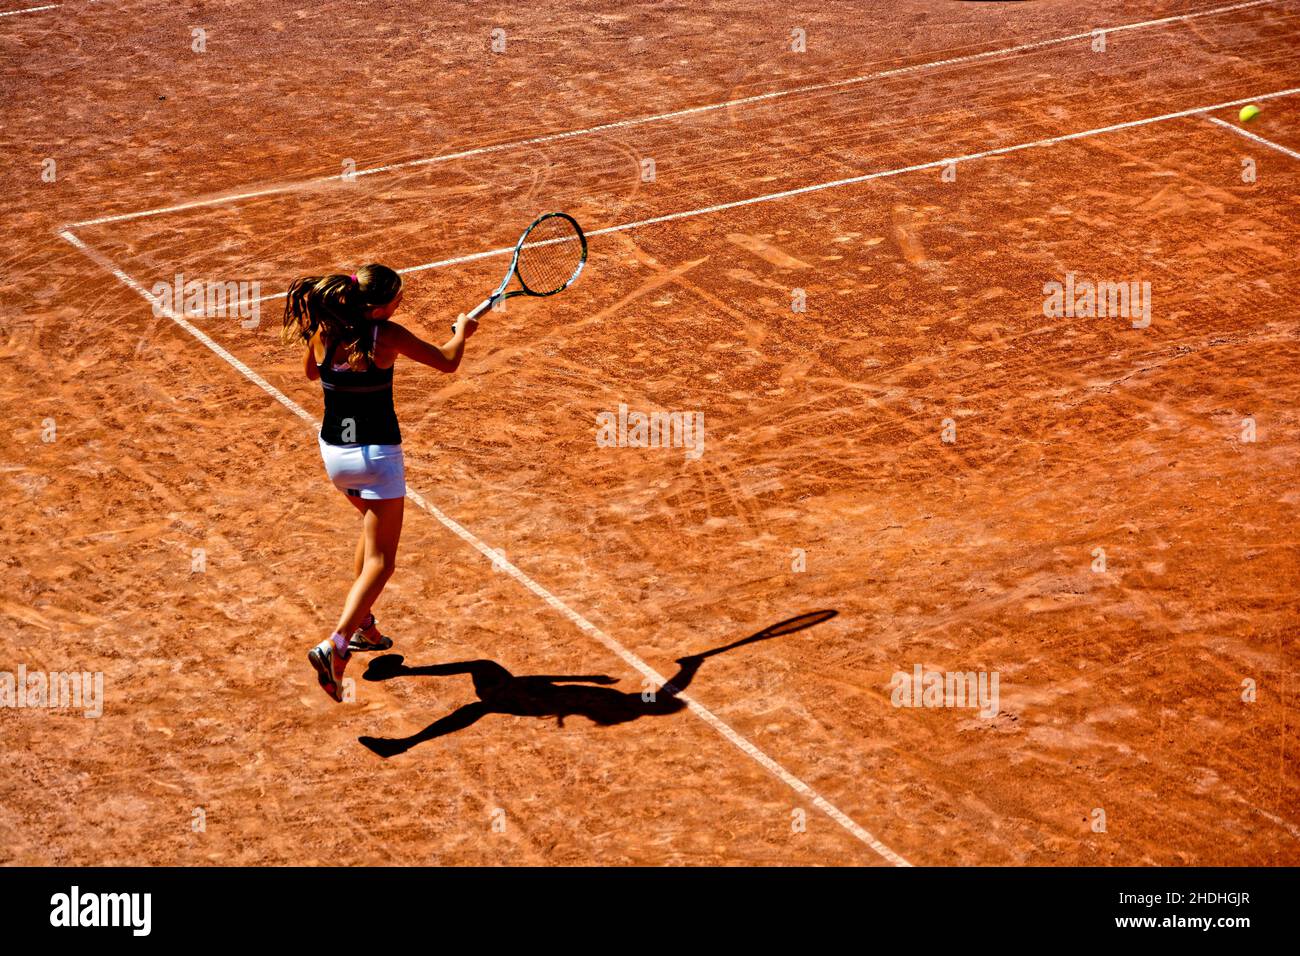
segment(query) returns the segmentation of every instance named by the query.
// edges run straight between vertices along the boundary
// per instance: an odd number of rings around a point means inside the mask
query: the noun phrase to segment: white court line
[[[1217,117],[1207,117],[1209,121],[1232,131],[1244,137],[1255,141],[1293,158],[1300,160],[1300,153],[1258,135]]]
[[[810,193],[944,166],[951,163],[966,162],[1157,123],[1281,97],[1300,94],[1300,86],[1232,101],[1199,107],[999,148],[800,187],[792,189],[601,228],[586,233],[590,237],[635,229],[650,225],[709,214],[759,203],[774,201]],[[398,273],[407,274],[455,265],[512,253],[514,249],[512,245],[398,269]],[[285,291],[260,297],[257,301],[268,301],[285,297]],[[1298,155],[1275,144],[1267,143],[1294,156]]]
[[[669,682],[642,659],[575,611],[464,527],[429,502],[418,492],[408,487],[407,497],[489,560],[495,568],[504,571],[583,631],[590,635],[627,664],[662,688]],[[880,841],[688,694],[680,691],[675,694],[691,711],[728,741],[894,866],[912,865]],[[161,301],[96,249],[89,246],[70,231],[63,230],[60,236],[150,303],[156,313],[166,316],[248,379],[318,431],[320,425],[308,412],[193,324],[162,305]]]
[[[968,55],[898,68],[836,81],[809,85],[663,113],[610,122],[582,129],[572,130],[360,170],[350,174],[346,181],[342,175],[320,177],[207,199],[87,220],[70,224],[66,230],[119,222],[233,202],[302,189],[315,184],[349,181],[356,178],[418,166],[439,163],[571,138],[585,136],[796,95],[848,86],[905,74],[999,57],[1092,38],[1095,32],[1112,33],[1143,28],[1281,2],[1287,0],[1247,0],[1239,3],[1157,19],[1120,25]]]
[[[0,12],[0,17],[36,12],[58,8],[62,4],[53,4],[49,5],[41,6],[10,11]]]

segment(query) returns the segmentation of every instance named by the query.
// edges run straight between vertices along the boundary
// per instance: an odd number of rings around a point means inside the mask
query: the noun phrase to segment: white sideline
[[[1207,117],[1209,121],[1230,130],[1239,135],[1262,144],[1293,158],[1300,160],[1300,153],[1287,147],[1283,146],[1217,117]]]
[[[662,688],[669,682],[637,655],[587,620],[460,524],[430,503],[417,491],[408,487],[407,497],[494,564],[495,569],[504,571],[583,631],[590,635],[639,673]],[[675,695],[686,704],[689,710],[720,734],[726,740],[815,806],[883,858],[895,866],[911,865],[797,777],[684,691]],[[252,382],[314,428],[319,430],[319,424],[308,412],[185,318],[164,307],[158,299],[101,253],[67,230],[58,235],[147,301],[158,313],[166,316]]]
[[[808,85],[657,114],[614,121],[586,128],[560,132],[360,170],[349,175],[348,180],[418,166],[444,162],[532,145],[589,135],[818,91],[843,87],[910,73],[990,59],[1091,38],[1098,32],[1113,33],[1144,28],[1281,2],[1286,0],[1246,0],[1239,3],[1156,19],[1108,27],[1101,27],[1082,33],[1026,43],[1000,49],[908,66],[840,80]],[[76,222],[64,228],[73,229],[119,222],[233,202],[302,189],[313,184],[347,181],[340,175],[331,175],[205,199]]]
[[[943,166],[952,163],[966,162],[1157,123],[1281,97],[1300,94],[1300,86],[1231,101],[1204,106],[999,148],[800,187],[796,188],[596,229],[587,232],[588,237],[603,235],[800,195]],[[400,273],[407,274],[480,260],[512,253],[515,246],[511,245],[399,269]],[[281,292],[259,297],[258,302],[284,298],[286,293]],[[1282,147],[1260,140],[1293,156],[1298,155]],[[1253,138],[1259,138],[1240,130],[1235,130]]]
[[[58,8],[62,4],[52,4],[48,5],[9,11],[0,12],[0,17],[36,12]]]

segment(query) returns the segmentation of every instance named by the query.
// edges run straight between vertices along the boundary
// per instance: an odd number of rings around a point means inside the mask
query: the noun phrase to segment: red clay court
[[[1,707],[0,862],[8,864],[1300,865],[1300,790],[1296,762],[1300,486],[1300,272],[1300,4],[1296,0],[970,3],[544,2],[524,7],[418,2],[3,2],[0,17],[9,238],[2,289],[1,671],[103,673],[102,717],[55,708]],[[521,227],[547,210],[569,211],[588,230],[590,261],[572,290],[489,313],[454,377],[405,364],[396,375],[410,496],[398,570],[376,610],[404,662],[353,666],[355,700],[337,706],[321,694],[303,654],[329,630],[349,580],[356,518],[324,477],[314,435],[322,395],[278,330],[291,279],[381,262],[405,272],[404,322],[433,337],[496,285]],[[601,446],[597,420],[620,409],[704,416],[703,448]],[[258,318],[191,317],[159,300],[175,279],[257,284]],[[996,675],[996,706],[898,706],[895,676]],[[1147,289],[1149,315],[1046,314],[1050,285],[1069,280]],[[422,735],[417,745],[385,760],[357,740]],[[324,803],[342,814],[325,842],[316,821]]]

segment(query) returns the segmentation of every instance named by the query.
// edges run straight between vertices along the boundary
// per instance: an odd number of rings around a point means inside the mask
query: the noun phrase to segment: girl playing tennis
[[[324,416],[318,444],[329,478],[362,516],[362,528],[355,552],[354,579],[333,634],[307,653],[323,689],[336,701],[342,700],[342,676],[352,651],[386,650],[393,642],[379,632],[371,609],[394,570],[404,511],[405,481],[401,438],[393,400],[393,366],[399,355],[444,372],[454,372],[461,363],[466,340],[475,332],[478,323],[462,314],[454,325],[452,337],[440,347],[426,342],[391,320],[403,298],[402,278],[389,267],[372,263],[351,274],[299,278],[288,289],[283,332],[285,340],[305,342],[304,368],[308,380],[320,380],[324,393]]]

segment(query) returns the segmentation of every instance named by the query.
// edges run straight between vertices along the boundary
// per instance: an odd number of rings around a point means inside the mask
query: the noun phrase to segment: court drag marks
[[[709,659],[690,689],[707,705],[913,862],[1286,862],[1295,790],[1274,740],[1285,714],[1274,696],[1242,727],[1234,687],[1243,664],[1280,677],[1294,658],[1282,622],[1294,618],[1295,551],[1263,534],[1293,514],[1294,419],[1284,404],[1295,325],[1281,308],[1294,285],[1272,253],[1293,227],[1274,212],[1295,187],[1289,170],[1245,188],[1228,132],[1192,119],[961,167],[955,184],[925,173],[598,239],[603,261],[554,313],[515,305],[474,343],[478,355],[454,381],[407,370],[400,388],[414,486],[664,674],[675,656],[725,643],[795,613],[833,606],[840,617],[813,629]],[[28,737],[18,776],[44,788],[46,815],[5,826],[18,860],[51,851],[94,862],[872,862],[870,851],[813,811],[805,834],[790,832],[795,795],[686,714],[606,727],[494,716],[384,764],[354,744],[356,733],[409,733],[471,698],[465,677],[359,683],[360,714],[329,708],[299,657],[339,597],[311,594],[321,564],[347,568],[351,550],[303,425],[62,250],[54,269],[84,273],[10,350],[53,341],[51,413],[68,424],[47,465],[11,480],[73,544],[21,585],[39,599],[10,607],[29,666],[59,666],[54,634],[99,660],[123,697],[103,721],[57,720],[64,772],[34,759],[55,739]],[[400,569],[383,609],[412,664],[490,657],[518,674],[611,672],[628,692],[641,689],[605,652],[412,509]],[[204,247],[173,222],[86,236],[143,281],[179,265],[278,268],[274,248],[334,264],[355,253],[356,201],[315,192],[294,210],[215,211],[194,229],[242,216],[243,227]],[[1170,270],[1152,275],[1158,313],[1146,339],[1115,323],[1051,329],[1040,314],[1042,282],[1067,270],[1126,278],[1125,244],[1138,244]],[[595,449],[594,413],[617,405],[706,412],[709,448],[696,469],[677,453]],[[889,673],[913,664],[1003,671],[1003,716],[892,709]],[[787,180],[869,158],[883,169],[947,138],[899,140],[873,124],[863,142],[771,137]],[[670,176],[675,138],[653,129],[661,192],[607,197],[588,216],[664,211],[751,183],[715,183],[701,162],[681,187]],[[1028,139],[1108,121],[1115,103],[1046,98],[1027,111],[1008,87],[988,101]],[[212,334],[310,409],[316,400],[266,323],[255,341],[218,328]],[[411,315],[466,296],[495,264],[412,282]],[[1289,63],[1225,64],[1226,98],[1281,86]],[[1220,100],[1213,76],[1147,95],[1175,108]],[[72,335],[89,314],[131,316],[132,334],[105,342]],[[502,186],[515,172],[502,156],[479,171],[431,174]],[[1250,449],[1231,442],[1245,404],[1272,438]],[[398,179],[391,203],[455,188],[420,175]],[[1095,540],[1111,540],[1112,575],[1099,583],[1087,570]],[[1174,282],[1195,267],[1222,275],[1212,297]],[[325,804],[352,821],[323,836],[310,826]],[[335,213],[293,247],[299,215],[319,209]],[[591,183],[616,171],[619,148],[603,144]],[[1089,833],[1086,815],[1106,805],[1113,839]],[[491,204],[470,204],[464,222],[486,234]],[[210,552],[201,589],[189,571],[192,546]],[[1231,860],[1205,817],[1245,843]],[[113,502],[105,515],[77,489],[91,481]],[[1105,254],[1088,237],[1100,227],[1125,236]],[[939,446],[938,421],[958,420],[958,446]],[[367,247],[412,252],[410,232]],[[808,291],[809,313],[788,311],[794,285]],[[1246,577],[1223,573],[1231,556],[1261,569]],[[808,552],[808,574],[788,573],[792,548]],[[195,805],[213,822],[202,836],[188,826]],[[19,529],[29,551],[48,528]],[[1280,13],[1256,13],[1266,34]],[[736,115],[744,136],[763,125]]]

